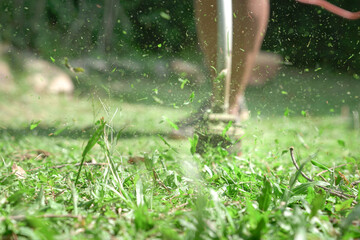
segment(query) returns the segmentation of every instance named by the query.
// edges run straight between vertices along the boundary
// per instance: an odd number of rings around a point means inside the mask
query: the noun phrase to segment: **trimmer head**
[[[234,115],[217,113],[211,113],[206,116],[207,121],[205,125],[199,127],[196,131],[196,133],[199,137],[199,142],[197,147],[197,151],[199,154],[203,154],[207,147],[221,147],[232,153],[241,154],[241,138],[245,132]]]

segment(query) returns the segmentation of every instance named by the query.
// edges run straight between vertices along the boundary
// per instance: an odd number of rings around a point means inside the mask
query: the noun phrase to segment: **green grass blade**
[[[140,207],[140,206],[144,205],[144,199],[143,186],[141,178],[140,179],[140,176],[136,182],[136,202],[138,207]]]
[[[196,152],[196,148],[198,143],[199,137],[196,133],[195,135],[194,133],[193,138],[189,138],[189,141],[191,146],[190,151],[193,156]]]
[[[309,182],[301,184],[300,185],[296,187],[291,190],[292,192],[292,196],[306,194],[308,190],[309,187],[316,186],[322,186],[324,187],[329,185],[328,183],[324,182]]]
[[[176,125],[178,124],[176,124],[166,117],[164,115],[163,119],[167,122],[168,122],[168,123],[173,129],[178,130],[179,130],[179,127]]]
[[[32,121],[30,125],[30,130],[32,130],[36,128],[37,126],[38,128],[39,123],[40,125],[41,120],[37,121]]]
[[[164,137],[163,137],[159,134],[156,135],[164,142],[165,146],[166,145],[172,150],[177,153],[179,152],[171,146],[165,139]]]
[[[89,140],[83,152],[82,153],[82,158],[81,162],[77,175],[75,182],[75,184],[76,186],[80,175],[81,170],[86,156],[95,145],[103,134],[106,122],[102,119],[100,121],[100,125],[93,135]]]
[[[74,184],[72,184],[71,187],[72,192],[73,206],[73,211],[74,215],[78,215],[78,194],[76,188]]]
[[[325,170],[330,171],[330,169],[324,165],[314,160],[311,160],[312,165],[319,167],[321,169]]]

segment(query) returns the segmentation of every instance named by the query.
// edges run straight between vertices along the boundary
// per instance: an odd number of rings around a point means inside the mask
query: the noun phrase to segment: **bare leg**
[[[234,40],[232,67],[232,74],[230,102],[230,114],[239,114],[239,103],[243,97],[257,55],[260,49],[265,33],[269,16],[269,0],[233,0],[233,10],[235,16],[233,20],[234,30],[233,42]],[[217,39],[216,6],[216,0],[196,0],[195,4],[199,44],[205,55],[208,66],[216,66]],[[212,77],[215,78],[217,73],[212,69]]]

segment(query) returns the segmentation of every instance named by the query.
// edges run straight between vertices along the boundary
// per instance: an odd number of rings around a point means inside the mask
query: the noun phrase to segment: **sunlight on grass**
[[[242,238],[266,239],[286,239],[301,235],[310,238],[358,237],[359,232],[355,226],[359,209],[352,203],[359,202],[357,186],[360,151],[358,147],[359,130],[350,115],[342,116],[338,113],[324,114],[313,114],[312,110],[301,107],[307,114],[289,105],[290,111],[286,115],[282,106],[273,113],[266,113],[266,107],[261,110],[265,114],[257,114],[256,107],[251,107],[253,117],[243,123],[245,135],[242,139],[242,156],[235,156],[220,148],[209,148],[202,157],[195,153],[194,139],[172,140],[167,137],[178,120],[191,112],[193,108],[175,108],[170,105],[127,102],[120,99],[41,96],[28,94],[1,96],[0,111],[2,118],[0,125],[1,168],[0,173],[0,222],[2,234],[7,235],[14,233],[24,236],[31,233],[35,236],[106,239],[113,235],[119,235],[126,239],[160,238],[165,239],[200,239],[211,238],[226,239],[230,236]],[[302,171],[315,180],[309,183],[296,170],[291,160],[289,150],[292,145],[295,150],[295,157]],[[319,187],[325,187],[347,194],[341,197],[330,194]],[[262,93],[265,89],[249,89],[250,99]],[[15,169],[27,171],[24,179],[18,178]],[[273,91],[282,83],[280,82],[265,86]],[[277,97],[283,98],[292,92],[286,88],[286,95],[279,91]],[[295,97],[291,104],[297,104]],[[341,225],[332,223],[342,221]],[[263,99],[258,100],[259,107]]]

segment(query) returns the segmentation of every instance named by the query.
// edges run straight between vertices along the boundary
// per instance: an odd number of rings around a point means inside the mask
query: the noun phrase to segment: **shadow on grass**
[[[289,116],[300,116],[305,113],[312,116],[330,116],[339,115],[348,109],[348,112],[360,110],[360,81],[349,74],[337,73],[329,69],[323,69],[319,68],[315,70],[304,69],[304,70],[292,67],[283,67],[275,78],[263,85],[259,86],[251,86],[247,88],[245,94],[248,106],[253,116],[260,115],[266,117],[281,116],[285,114],[289,114]],[[210,81],[205,84],[193,87],[186,85],[183,90],[180,86],[182,83],[170,78],[168,82],[144,81],[137,83],[135,81],[133,88],[125,87],[118,91],[113,89],[112,98],[117,99],[129,103],[140,103],[146,105],[157,105],[161,104],[169,106],[172,104],[179,106],[188,101],[190,95],[193,92],[195,96],[192,106],[195,110],[201,105],[201,101],[208,99],[211,92],[211,86]],[[131,86],[131,82],[121,81],[122,86]]]
[[[263,86],[255,87],[249,87],[246,91],[246,97],[249,109],[252,113],[252,116],[260,115],[263,116],[280,116],[287,114],[290,116],[300,116],[305,113],[312,116],[334,116],[342,114],[348,115],[353,111],[360,111],[360,80],[345,74],[334,73],[328,70],[311,71],[309,70],[304,71],[294,68],[287,68],[280,71],[278,77],[274,80],[269,82]]]

